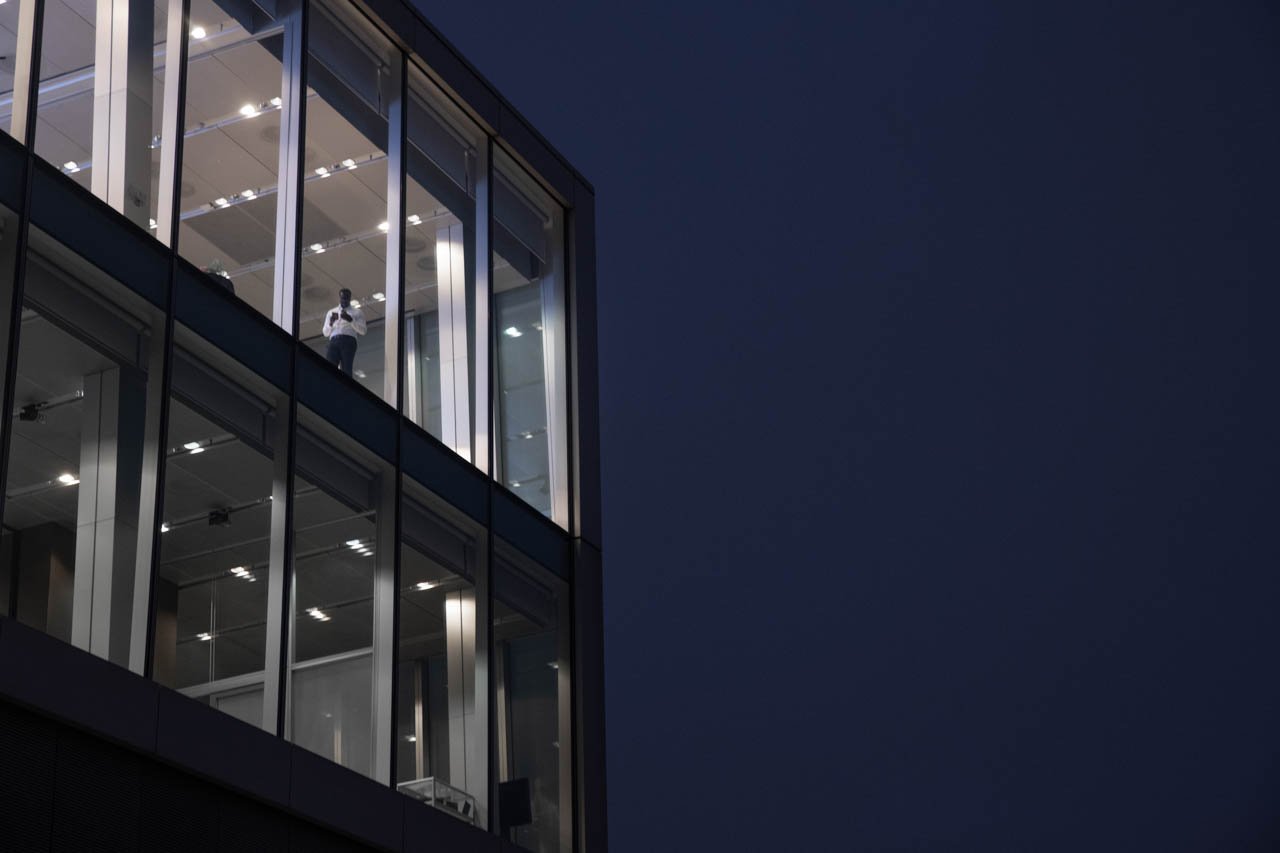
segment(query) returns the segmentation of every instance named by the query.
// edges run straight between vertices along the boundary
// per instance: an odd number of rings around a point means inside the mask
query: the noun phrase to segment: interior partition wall
[[[533,850],[572,850],[575,804],[571,590],[571,460],[566,202],[397,43],[353,6],[342,1],[108,0],[77,8],[59,0],[13,0],[0,6],[0,26],[15,39],[13,74],[0,77],[0,122],[26,149],[0,142],[0,254],[0,329],[7,407],[0,458],[0,603],[9,615],[387,785],[440,784],[455,791],[458,815]],[[345,287],[367,322],[350,378],[328,364],[320,327]]]

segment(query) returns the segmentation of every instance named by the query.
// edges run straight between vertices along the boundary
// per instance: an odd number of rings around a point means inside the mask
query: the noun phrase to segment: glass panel
[[[198,696],[222,689],[226,680],[234,677],[241,692],[247,675],[257,684],[259,711],[266,650],[267,596],[274,466],[274,430],[281,393],[184,327],[175,327],[169,426],[165,447],[168,458],[162,507],[163,524],[154,595],[154,677],[158,682]],[[262,726],[261,712],[252,724]],[[221,699],[210,703],[222,708]]]
[[[569,739],[569,659],[568,598],[565,584],[499,541],[495,548],[493,632],[497,667],[497,702],[499,803],[518,803],[514,814],[498,814],[499,829],[512,832],[514,840],[523,848],[544,853],[568,849],[571,754]]]
[[[497,479],[542,513],[562,524],[567,524],[567,462],[565,451],[567,412],[565,393],[562,209],[504,156],[495,156],[493,257],[496,363]]]
[[[445,444],[470,458],[474,425],[474,385],[473,381],[475,297],[475,176],[477,132],[461,118],[420,70],[411,66],[407,131],[409,144],[407,148],[405,263],[405,414]]]
[[[10,450],[4,528],[12,537],[18,620],[127,666],[132,628],[132,596],[139,532],[139,513],[147,435],[154,432],[159,406],[148,397],[149,377],[158,370],[163,321],[160,311],[32,228],[20,335],[14,416],[10,421]],[[129,594],[105,596],[100,591],[115,588]]]
[[[304,747],[366,775],[373,775],[372,702],[373,591],[378,561],[389,557],[392,550],[379,548],[379,510],[384,489],[394,476],[389,466],[346,438],[310,411],[300,408],[297,435],[294,514],[294,548],[291,705],[291,740]]]
[[[124,34],[98,45],[97,15],[103,8],[101,4],[79,0],[45,0],[35,145],[35,153],[59,167],[79,184],[93,190],[140,225],[153,224],[158,196],[159,148],[164,78],[164,50],[168,3],[164,0],[148,4],[117,2],[115,13],[126,31],[136,26],[140,36],[131,44]],[[97,64],[108,62],[109,51],[145,53],[143,64],[121,63],[130,66],[129,74],[146,75],[137,80],[129,79],[114,92],[97,80]],[[106,139],[124,141],[108,155]],[[110,158],[111,164],[94,160]]]
[[[397,715],[397,783],[408,783],[429,778],[446,783],[477,799],[479,815],[462,814],[484,826],[487,779],[484,756],[487,726],[477,713],[477,692],[488,687],[477,683],[477,606],[475,582],[479,550],[476,545],[479,531],[455,518],[438,499],[413,481],[405,481],[402,512],[401,564]]]
[[[9,306],[12,301],[12,287],[17,256],[18,217],[6,208],[0,206],[0,370],[7,372],[7,337],[4,331],[8,328]],[[15,563],[17,535],[4,526],[0,531],[0,614],[12,617],[11,604],[12,600],[13,568]],[[7,424],[0,431],[0,436],[7,434],[10,428]],[[8,423],[14,423],[11,416]]]
[[[183,161],[181,165],[179,247],[182,256],[211,275],[265,316],[273,316],[277,193],[280,150],[280,122],[283,36],[281,27],[256,5],[228,0],[191,0]]]
[[[392,49],[354,9],[316,2],[311,5],[307,78],[311,94],[307,104],[304,203],[302,226],[303,261],[300,300],[300,338],[378,396],[394,400],[395,377],[386,375],[384,347],[397,344],[385,341],[387,194],[388,102],[398,94],[398,83],[391,71]]]
[[[19,11],[25,3],[33,0],[9,0],[0,7],[0,56],[6,57],[7,61],[0,63],[0,129],[12,135],[12,119],[15,64],[18,54]]]

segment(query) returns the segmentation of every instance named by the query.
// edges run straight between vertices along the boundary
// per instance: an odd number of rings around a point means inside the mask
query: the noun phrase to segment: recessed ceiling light
[[[311,251],[316,254],[324,253],[326,251],[321,243],[315,243],[310,246]]]
[[[415,589],[422,591],[430,590],[436,586],[436,584],[431,582],[424,581],[416,584]]]
[[[170,529],[168,523],[162,523],[160,529],[161,533],[167,533]]]
[[[183,445],[184,449],[193,450],[201,446],[198,441],[191,441],[193,442],[188,442]]]
[[[206,632],[202,632],[197,635],[199,640],[206,642],[213,640],[211,634]]]
[[[156,229],[158,224],[154,218],[149,218],[149,228],[152,230]]]
[[[254,199],[257,195],[253,189],[246,189],[240,193],[241,197],[250,200]]]
[[[197,447],[190,449],[189,452],[192,455],[196,455],[204,452],[205,448],[197,446]]]
[[[366,372],[360,369],[355,369],[354,374],[356,378],[363,379],[367,378]]]
[[[405,738],[406,741],[412,743],[416,742],[417,739],[415,735],[406,735]]]
[[[79,483],[79,479],[72,474],[68,473],[58,475],[57,480],[64,485],[73,485]]]
[[[353,299],[350,303],[351,307],[360,308],[362,303],[357,299]]]
[[[322,166],[316,168],[315,171],[316,174],[322,177],[328,177],[329,171],[327,167]]]
[[[222,208],[229,206],[229,202],[227,198],[223,197],[218,197],[220,198],[215,199],[213,203],[216,206]]]
[[[282,107],[282,99],[278,96],[270,99],[271,105],[275,107]]]
[[[205,38],[207,34],[204,28],[200,26],[195,26],[191,28],[190,33],[191,37],[196,40],[200,40]]]
[[[349,169],[354,169],[358,166],[352,158],[345,158],[340,164]]]
[[[510,326],[512,327],[508,327],[504,330],[504,334],[510,337],[515,338],[522,336],[522,332],[515,326]]]
[[[70,173],[74,173],[79,171],[79,165],[74,161],[68,161],[62,166],[66,171]]]
[[[351,547],[358,547],[361,545],[361,541],[358,539],[351,540],[346,540],[345,544]]]
[[[384,221],[378,225],[378,229],[383,232],[389,232],[389,222]]]
[[[420,216],[416,214],[408,216],[408,222],[413,225],[419,225],[422,221]]]
[[[331,617],[326,614],[318,608],[314,607],[306,609],[308,614],[318,621],[325,622],[330,621]]]
[[[246,117],[255,117],[258,113],[258,108],[252,104],[245,104],[240,109],[240,114]]]
[[[376,292],[371,295],[372,299],[377,302],[384,302],[386,298],[384,293],[380,292]]]

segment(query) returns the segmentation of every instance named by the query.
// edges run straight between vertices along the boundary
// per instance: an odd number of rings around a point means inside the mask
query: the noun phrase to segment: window
[[[387,339],[387,295],[388,170],[387,165],[388,107],[399,95],[399,59],[393,67],[391,46],[351,7],[313,1],[309,23],[307,79],[311,94],[307,102],[301,285],[299,296],[300,337],[320,353],[337,362],[351,377],[388,402],[395,403],[397,342]],[[340,305],[340,290],[349,290],[350,305]]]
[[[568,523],[566,356],[564,333],[563,210],[505,155],[495,157],[493,256],[494,328],[497,355],[496,374],[497,478],[531,506],[564,526]]]
[[[264,719],[263,692],[268,616],[268,584],[273,485],[276,477],[276,428],[283,402],[280,392],[180,325],[175,330],[168,437],[164,445],[167,458],[162,514],[161,542],[153,596],[154,642],[153,672],[156,680],[251,723],[275,731],[275,711]]]
[[[148,438],[158,426],[159,406],[150,384],[159,371],[163,318],[158,310],[33,228],[25,283],[13,414],[9,423],[9,466],[4,519],[16,594],[16,613],[18,620],[127,667],[135,631],[133,609],[137,555],[152,527],[140,514],[143,480],[154,473],[154,458],[148,459]]]
[[[499,796],[500,803],[524,800],[516,814],[498,814],[499,830],[511,834],[518,845],[537,853],[571,850],[572,826],[570,811],[572,755],[569,723],[570,670],[567,585],[502,542],[495,542],[493,631],[497,688],[497,762],[500,790],[508,785],[508,797]]]
[[[390,674],[391,660],[374,660],[375,585],[393,572],[393,507],[394,471],[386,464],[345,437],[308,410],[299,407],[296,452],[297,469],[294,476],[292,615],[290,649],[290,739],[299,745],[365,775],[375,776],[374,672]],[[384,752],[391,748],[389,741],[376,747]]]
[[[265,316],[276,318],[275,296],[277,208],[281,151],[282,69],[280,58],[285,47],[284,26],[255,5],[241,0],[191,0],[183,147],[179,196],[178,249],[183,256]]]
[[[477,531],[416,483],[406,480],[402,504],[402,518],[396,754],[396,783],[409,794],[421,796],[423,786],[437,782],[448,784],[451,796],[438,798],[445,808],[453,808],[463,819],[485,827],[487,818],[487,691],[484,641],[477,635],[483,622],[484,599],[477,596],[477,581],[483,569]]]
[[[411,67],[407,120],[405,270],[405,415],[466,458],[471,460],[475,425],[475,271],[476,173],[484,165],[478,161],[478,132],[457,113],[419,69]]]

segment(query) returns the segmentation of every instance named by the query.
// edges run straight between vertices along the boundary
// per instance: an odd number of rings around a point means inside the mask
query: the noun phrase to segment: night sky
[[[1280,849],[1280,500],[1280,357],[1280,6],[1263,2],[791,2],[465,2],[424,6],[430,19],[597,187],[605,534],[610,833],[612,850],[802,850],[1219,851]]]

